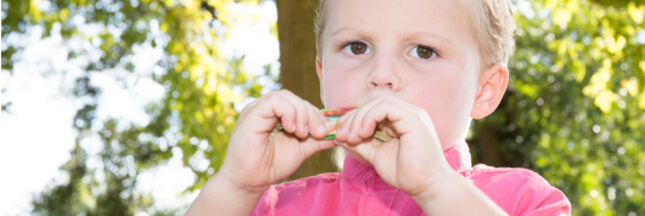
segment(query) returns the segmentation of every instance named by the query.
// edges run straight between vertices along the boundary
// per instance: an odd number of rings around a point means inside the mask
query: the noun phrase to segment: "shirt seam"
[[[367,199],[368,195],[368,191],[370,186],[369,181],[370,183],[371,179],[366,180],[368,181],[363,181],[363,185],[364,185],[362,193],[359,199],[359,205],[357,214],[360,215],[365,215],[365,211],[366,205],[367,205],[365,200]]]
[[[390,208],[385,209],[381,215],[390,215],[390,213],[392,209],[394,203],[395,197],[398,194],[398,190],[393,190],[391,197],[390,195],[388,201],[388,207]]]
[[[514,189],[511,193],[506,196],[508,202],[506,202],[506,208],[504,209],[512,209],[513,211],[511,215],[515,215],[517,208],[514,207],[516,206],[510,206],[512,205],[516,205],[513,203],[516,203],[519,190],[520,190],[520,184],[516,184]]]

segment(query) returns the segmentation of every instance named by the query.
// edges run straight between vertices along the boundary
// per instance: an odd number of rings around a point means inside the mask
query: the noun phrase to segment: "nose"
[[[396,58],[395,56],[381,56],[383,57],[373,59],[372,66],[369,72],[368,76],[366,80],[366,84],[368,89],[380,89],[399,90],[401,86],[400,73],[400,69],[397,65]]]

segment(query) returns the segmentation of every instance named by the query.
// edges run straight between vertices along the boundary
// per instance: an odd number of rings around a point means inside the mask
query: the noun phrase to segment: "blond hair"
[[[513,35],[516,27],[513,18],[513,12],[511,8],[511,4],[509,0],[460,0],[463,6],[470,11],[472,24],[479,46],[478,50],[482,61],[482,66],[486,67],[498,63],[502,63],[507,64],[515,46]],[[317,54],[321,57],[322,34],[325,28],[324,18],[326,5],[327,0],[320,0],[316,15],[315,28]]]

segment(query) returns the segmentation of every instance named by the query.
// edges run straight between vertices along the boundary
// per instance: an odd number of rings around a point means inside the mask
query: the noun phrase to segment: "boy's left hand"
[[[431,120],[427,113],[422,109],[414,106],[396,97],[387,96],[377,98],[358,108],[347,113],[338,119],[339,128],[335,137],[336,143],[344,147],[352,154],[359,157],[373,166],[381,178],[387,183],[401,190],[414,199],[427,199],[437,194],[432,194],[432,186],[437,185],[438,181],[444,180],[453,172],[444,157],[442,148]],[[372,137],[376,129],[385,130],[393,139],[385,143]]]

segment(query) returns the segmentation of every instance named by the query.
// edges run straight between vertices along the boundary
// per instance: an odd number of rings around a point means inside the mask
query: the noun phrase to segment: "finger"
[[[276,123],[280,122],[283,128],[286,132],[293,133],[295,130],[294,126],[295,120],[295,108],[287,102],[286,104],[284,97],[278,92],[272,92],[246,106],[242,111],[238,120],[238,124],[235,128],[254,128],[249,132],[253,133],[262,132],[269,132],[275,129]],[[254,124],[254,127],[244,127],[243,124]]]
[[[296,124],[297,126],[296,136],[300,138],[308,138],[310,129],[309,125],[310,117],[309,106],[308,108],[309,103],[306,101],[299,98],[296,98],[294,102],[299,104],[296,104],[297,108],[296,110],[297,114]]]
[[[356,110],[356,112],[352,113],[351,120],[344,123],[344,127],[347,127],[346,143],[347,142],[351,144],[356,144],[361,143],[362,139],[358,136],[358,133],[360,129],[363,116],[364,116],[366,111],[369,111],[371,104],[370,105],[369,103],[364,106]]]
[[[309,117],[308,106],[307,108],[308,103],[297,96],[291,92],[287,90],[282,90],[284,91],[280,91],[280,95],[289,103],[294,107],[294,115],[295,117],[292,128],[296,128],[292,131],[287,131],[300,138],[306,138],[309,133],[309,126],[308,128]]]
[[[312,137],[316,139],[322,139],[326,136],[328,131],[333,128],[331,124],[327,119],[319,110],[319,109],[309,103],[308,103],[307,107],[309,118],[309,128],[310,128],[309,132]]]
[[[274,118],[277,117],[279,118],[282,125],[284,131],[291,134],[295,133],[297,129],[297,123],[296,125],[297,117],[297,110],[294,104],[287,99],[284,95],[277,94],[277,97],[281,98],[275,102],[276,103],[273,108],[273,111],[275,114]],[[263,106],[262,104],[258,106]]]
[[[364,140],[367,141],[358,145],[354,145],[347,143],[340,143],[339,146],[341,146],[354,156],[358,156],[359,157],[371,165],[374,165],[375,162],[379,160],[378,158],[377,150],[384,150],[380,148],[390,148],[399,143],[383,143],[373,139],[368,140]],[[390,150],[388,149],[389,153],[397,150]]]
[[[308,158],[312,155],[323,150],[325,150],[336,146],[336,144],[331,140],[321,140],[307,139],[307,141],[306,141],[300,145],[304,158],[304,159]]]
[[[356,115],[358,115],[352,124],[352,128],[353,132],[358,136],[355,136],[361,139],[361,140],[365,139],[372,138],[373,135],[378,122],[380,122],[383,120],[376,120],[372,119],[370,113],[374,112],[374,108],[380,105],[381,100],[374,100],[365,105],[364,109],[360,110]]]
[[[389,135],[395,135],[395,132],[402,132],[400,131],[408,132],[421,126],[417,124],[419,121],[415,121],[412,119],[423,120],[425,116],[420,116],[418,111],[413,109],[413,107],[407,106],[403,103],[391,98],[381,100],[375,105],[371,109],[364,118],[363,129],[369,131],[370,135],[374,133],[373,129],[377,127],[378,124],[381,124],[381,127],[387,131]],[[408,116],[407,122],[403,122],[404,116]]]
[[[354,116],[358,109],[357,109],[350,111],[341,116],[337,121],[338,129],[335,135],[335,139],[336,139],[341,142],[347,142],[348,136],[350,136],[348,132],[354,117]]]

